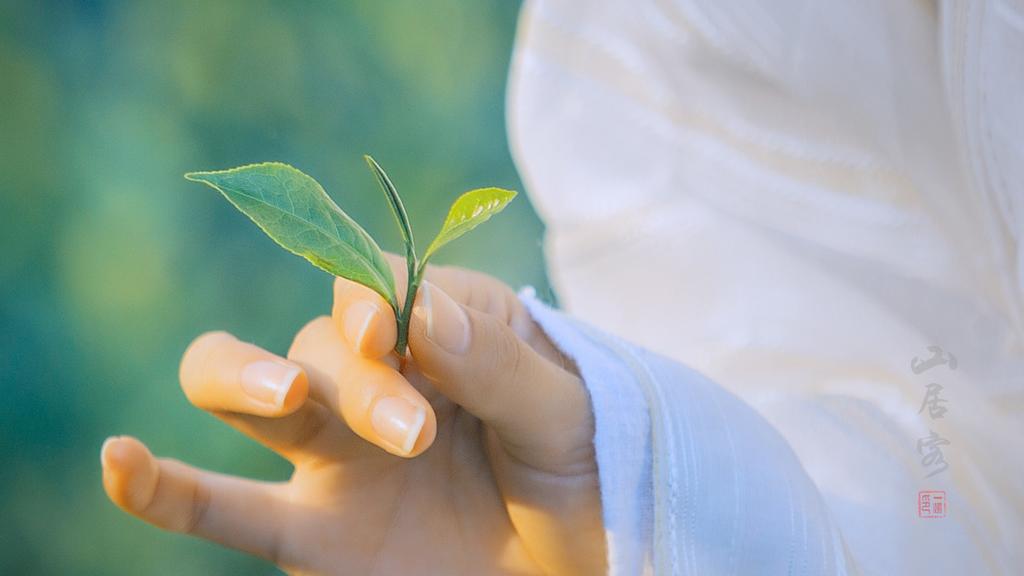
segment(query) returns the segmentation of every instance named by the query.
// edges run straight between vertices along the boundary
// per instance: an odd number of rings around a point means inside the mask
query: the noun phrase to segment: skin
[[[261,482],[199,470],[172,459],[155,458],[140,441],[127,436],[109,438],[102,448],[103,484],[110,499],[125,511],[159,527],[207,539],[269,559],[290,574],[604,574],[605,544],[593,442],[593,419],[585,389],[572,364],[559,354],[508,287],[486,275],[454,268],[433,267],[426,273],[427,284],[418,292],[410,328],[409,355],[400,361],[392,351],[396,337],[394,313],[378,294],[341,278],[335,282],[333,316],[314,319],[297,334],[285,360],[223,332],[205,333],[192,343],[182,359],[181,385],[190,401],[283,456],[295,466],[291,479],[283,483]],[[407,452],[378,432],[371,409],[384,397],[404,399],[409,410],[423,408],[423,424]],[[244,375],[270,362],[289,384],[271,397],[245,393]],[[398,286],[405,286],[403,260],[391,258]]]

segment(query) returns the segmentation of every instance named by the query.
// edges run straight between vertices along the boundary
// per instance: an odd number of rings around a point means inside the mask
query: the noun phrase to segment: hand
[[[200,470],[170,459],[154,458],[142,443],[130,437],[113,437],[102,446],[103,480],[108,495],[120,508],[164,529],[189,533],[264,557],[293,574],[595,574],[605,572],[605,546],[589,399],[577,374],[532,321],[512,291],[493,278],[458,268],[430,268],[415,301],[409,340],[411,357],[400,362],[393,351],[397,333],[393,311],[379,295],[360,285],[337,279],[333,316],[314,319],[296,335],[286,360],[220,331],[201,336],[187,349],[181,364],[181,384],[189,400],[283,456],[295,466],[291,479],[283,483],[259,482]],[[405,286],[403,261],[391,260],[399,285]]]

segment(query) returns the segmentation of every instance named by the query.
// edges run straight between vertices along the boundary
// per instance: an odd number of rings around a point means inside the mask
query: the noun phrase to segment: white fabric
[[[817,491],[786,442],[775,430],[746,404],[692,370],[575,322],[528,296],[523,299],[537,321],[558,346],[574,359],[590,392],[596,427],[595,441],[609,554],[610,575],[670,574],[784,574],[799,576],[851,573],[839,535]]]
[[[1021,0],[816,2],[735,0],[532,0],[524,7],[510,81],[509,126],[514,155],[535,206],[547,224],[546,248],[552,279],[566,309],[601,329],[697,369],[753,407],[787,440],[833,516],[853,561],[864,574],[1018,574],[1024,566],[1024,441],[1024,245],[1024,4]],[[929,478],[916,444],[933,430],[951,442],[942,448],[949,470]],[[949,501],[946,518],[918,519],[918,492],[943,489]],[[958,361],[915,374],[910,365],[937,344]],[[919,410],[928,384],[940,384],[948,412],[940,419]],[[694,407],[658,406],[670,422],[684,421]],[[721,536],[696,527],[695,547]],[[620,514],[626,524],[646,516],[640,511]],[[628,501],[629,495],[605,494],[606,501]],[[616,457],[606,443],[598,459]],[[619,437],[599,424],[598,436]],[[652,458],[680,457],[670,450]]]
[[[595,449],[598,462],[602,496],[603,516],[608,539],[610,573],[616,575],[640,575],[652,566],[653,514],[651,426],[646,399],[635,381],[635,376],[622,359],[602,344],[600,338],[592,339],[570,320],[537,301],[531,291],[524,290],[521,297],[533,317],[562,351],[575,360],[587,385],[595,415]]]

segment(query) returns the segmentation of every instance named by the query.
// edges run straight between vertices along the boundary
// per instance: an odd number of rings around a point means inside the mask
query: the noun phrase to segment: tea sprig
[[[402,357],[405,353],[413,302],[428,261],[440,248],[465,234],[504,209],[517,192],[498,188],[482,188],[465,192],[453,203],[440,231],[420,258],[417,253],[410,220],[396,188],[386,173],[371,156],[364,157],[387,198],[403,239],[407,264],[407,288],[404,306],[399,304],[393,275],[379,246],[367,232],[335,203],[317,181],[292,166],[277,162],[254,164],[220,171],[194,172],[184,175],[189,180],[203,183],[217,190],[283,248],[306,259],[326,272],[367,286],[382,296],[394,310],[398,326],[398,335],[395,350]]]

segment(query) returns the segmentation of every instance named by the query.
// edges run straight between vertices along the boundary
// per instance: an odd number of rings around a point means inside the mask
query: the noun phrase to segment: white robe
[[[960,2],[773,2],[702,0],[532,0],[523,9],[510,81],[509,126],[514,155],[532,199],[547,226],[546,248],[552,280],[568,312],[639,347],[627,346],[529,302],[537,318],[580,366],[595,404],[598,455],[613,574],[640,574],[645,565],[660,574],[1018,574],[1024,572],[1024,283],[1024,4],[1019,0]],[[923,493],[942,493],[942,508],[921,510]],[[642,349],[695,368],[711,381]]]

